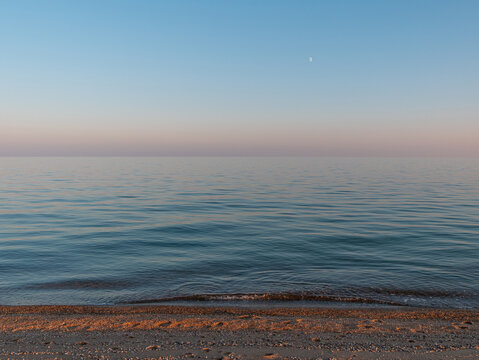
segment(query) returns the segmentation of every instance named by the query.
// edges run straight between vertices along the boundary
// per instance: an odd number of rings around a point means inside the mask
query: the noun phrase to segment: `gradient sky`
[[[336,156],[479,156],[479,0],[327,1],[200,1],[96,0],[92,1],[20,0],[0,0],[0,155],[313,155]]]

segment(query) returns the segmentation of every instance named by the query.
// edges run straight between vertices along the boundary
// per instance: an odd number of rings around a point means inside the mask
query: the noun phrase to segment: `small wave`
[[[392,301],[366,298],[360,297],[338,296],[321,295],[302,293],[237,293],[233,294],[199,294],[182,296],[166,297],[162,298],[137,300],[128,302],[128,304],[144,304],[166,302],[207,302],[212,301],[225,302],[258,301],[265,302],[269,301],[274,302],[292,302],[299,301],[322,302],[338,302],[353,303],[372,304],[398,306],[405,306],[401,303]]]
[[[375,288],[363,288],[362,291],[374,294],[389,296],[394,296],[409,297],[413,296],[417,297],[434,298],[476,298],[479,294],[472,292],[463,291],[445,290],[435,290],[423,289],[419,290],[415,289],[411,289]]]

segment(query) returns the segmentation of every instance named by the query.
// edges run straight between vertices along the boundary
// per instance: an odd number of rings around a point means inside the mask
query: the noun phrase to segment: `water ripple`
[[[164,301],[271,301],[347,302],[463,308],[479,308],[479,163],[474,159],[341,159],[295,158],[0,158],[0,304],[92,304]]]

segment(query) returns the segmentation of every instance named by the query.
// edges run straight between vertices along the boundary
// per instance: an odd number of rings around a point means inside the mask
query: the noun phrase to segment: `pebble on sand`
[[[150,345],[145,348],[148,350],[159,350],[160,348],[160,346],[156,345]]]

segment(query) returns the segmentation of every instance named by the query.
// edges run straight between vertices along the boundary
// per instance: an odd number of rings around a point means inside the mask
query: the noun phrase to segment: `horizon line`
[[[161,157],[182,158],[186,157],[191,158],[260,158],[264,157],[271,158],[412,158],[433,158],[437,159],[442,158],[462,158],[479,159],[479,155],[320,155],[286,154],[199,154],[201,155],[193,154],[144,154],[140,155],[116,154],[55,154],[33,154],[29,155],[23,154],[12,154],[8,155],[0,154],[0,158],[83,158],[159,158]]]

